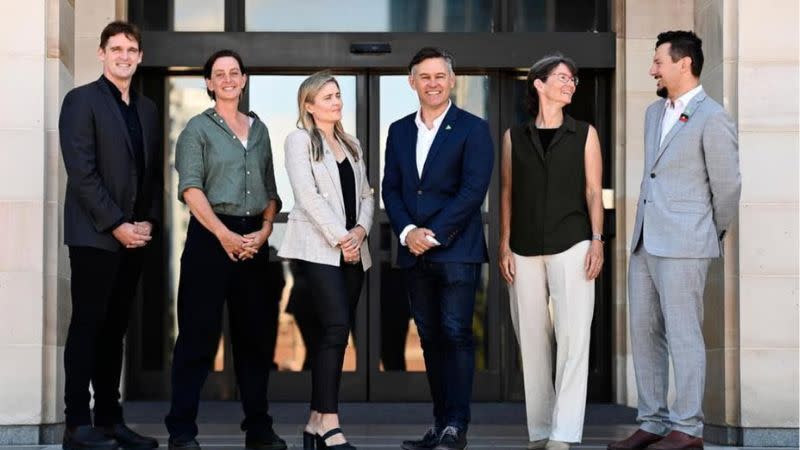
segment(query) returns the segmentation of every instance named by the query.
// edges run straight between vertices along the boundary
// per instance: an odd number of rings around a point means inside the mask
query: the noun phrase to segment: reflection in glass
[[[389,371],[421,372],[425,370],[424,360],[419,335],[410,311],[405,279],[405,270],[393,268],[391,262],[381,262],[380,331],[380,371]],[[475,300],[475,306],[472,325],[475,345],[475,370],[488,370],[488,306],[489,264],[482,264]],[[485,226],[485,234],[488,235],[488,226]]]
[[[608,1],[586,0],[559,1],[553,0],[512,0],[510,6],[512,13],[512,31],[519,32],[565,31],[578,32],[608,31],[607,15]]]
[[[282,212],[290,212],[294,205],[294,197],[285,167],[284,142],[289,133],[297,129],[297,90],[307,75],[259,75],[249,77],[250,109],[255,112],[268,127],[271,142],[275,175],[277,188],[283,202]],[[306,348],[313,344],[318,326],[315,321],[315,313],[311,311],[308,299],[310,292],[303,282],[295,277],[291,262],[282,261],[285,283],[280,301],[278,324],[278,335],[274,360],[278,370],[293,371],[310,370],[310,355]],[[355,76],[337,76],[343,100],[342,123],[346,132],[356,135]],[[356,356],[352,332],[345,352],[344,371],[356,371]],[[276,223],[269,241],[271,247],[279,249],[286,229],[286,223]]]
[[[246,0],[245,19],[245,31],[269,31],[368,32],[488,32],[493,30],[492,0],[348,0],[344,2],[336,2],[328,0],[304,0],[302,13],[298,13],[298,7],[296,3],[279,0]]]
[[[174,31],[224,31],[224,8],[225,0],[173,0],[174,4],[173,15],[174,19],[173,26]]]
[[[176,304],[180,265],[189,218],[189,210],[177,197],[178,175],[174,168],[175,148],[178,137],[190,119],[213,105],[206,92],[202,76],[174,76],[167,78],[168,118],[167,130],[169,167],[167,171],[166,196],[167,202],[165,223],[168,227],[169,253],[169,292],[172,309],[171,343],[177,336],[177,319],[173,309]],[[278,370],[303,371],[307,353],[303,334],[298,323],[298,311],[303,309],[302,295],[296,295],[300,306],[292,307],[291,299],[295,282],[289,263],[278,258],[276,253],[282,242],[286,228],[286,223],[275,223],[266,251],[270,252],[270,266],[265,276],[269,278],[270,292],[265,300],[275,305],[265,323],[274,329],[269,346],[274,348],[273,368]],[[294,98],[297,88],[304,77],[290,77],[295,79],[288,100],[280,99],[271,104],[266,114],[254,107],[268,126],[273,140],[273,153],[276,175],[280,183],[279,173],[283,175],[284,186],[277,185],[282,198],[291,197],[291,192],[283,165],[283,139],[294,126],[296,118],[296,102]],[[350,343],[346,351],[344,370],[355,371],[356,357],[351,334]],[[233,369],[224,365],[224,346],[220,343],[220,348],[214,361],[213,371],[224,371]],[[271,85],[270,89],[257,91],[268,98],[262,98],[262,102],[279,97],[280,89],[289,87]],[[339,83],[349,86],[348,90],[353,96],[355,81],[353,77],[341,77],[351,80]],[[251,105],[259,105],[257,96],[251,94]],[[273,127],[272,116],[285,126]],[[349,119],[349,124],[356,124],[354,111]],[[278,110],[277,105],[286,105],[283,111]],[[276,128],[283,130],[276,139]],[[351,130],[346,121],[345,128]],[[225,342],[223,335],[220,342]]]
[[[379,85],[380,89],[380,104],[379,109],[380,131],[380,176],[382,182],[385,160],[385,148],[389,127],[393,122],[417,111],[419,107],[419,101],[416,94],[409,85],[407,75],[389,75],[380,77]],[[455,87],[451,92],[451,99],[455,105],[480,117],[487,119],[489,106],[489,77],[484,75],[465,75],[456,77]],[[482,208],[488,212],[488,192]],[[381,197],[380,202],[380,208],[385,208]]]
[[[249,77],[250,101],[250,109],[255,112],[268,127],[272,148],[275,173],[277,188],[283,202],[282,211],[287,212],[291,210],[294,205],[294,197],[285,168],[284,143],[288,134],[297,129],[296,123],[298,118],[297,103],[297,94],[299,86],[307,75],[269,75],[267,76],[253,76]],[[343,105],[342,114],[342,123],[345,131],[352,135],[356,135],[356,115],[355,76],[349,75],[336,75],[340,87]]]
[[[168,122],[166,127],[168,160],[167,178],[165,186],[167,204],[165,208],[165,222],[168,226],[169,264],[169,290],[170,304],[176,305],[180,266],[180,258],[183,250],[189,219],[189,211],[185,204],[177,199],[178,175],[175,169],[175,147],[178,137],[190,119],[213,105],[206,92],[205,84],[202,76],[174,76],[167,78]],[[177,315],[173,313],[173,324],[170,331],[170,342],[174,342],[177,336]]]

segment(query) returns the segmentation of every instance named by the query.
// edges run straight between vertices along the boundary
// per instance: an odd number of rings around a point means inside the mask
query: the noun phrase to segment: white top
[[[447,107],[441,115],[433,119],[433,127],[428,129],[421,117],[421,110],[418,110],[415,117],[415,124],[417,125],[418,131],[416,146],[416,160],[418,173],[421,178],[424,165],[431,146],[435,137],[444,118],[452,105],[452,101],[448,101]]]
[[[421,109],[417,111],[415,118],[415,124],[417,125],[418,131],[416,146],[416,162],[418,174],[421,178],[424,165],[433,142],[443,120],[453,103],[448,100],[448,105],[441,115],[433,119],[433,125],[430,129],[426,126],[421,117]],[[405,239],[408,233],[417,226],[413,224],[409,224],[400,233],[399,238],[401,245],[406,246]],[[429,236],[428,240],[436,245],[441,245],[436,239]]]
[[[680,115],[684,113],[686,107],[693,97],[702,90],[702,85],[698,85],[698,86],[685,93],[673,102],[669,99],[666,99],[665,104],[665,111],[662,122],[661,135],[659,145],[661,144],[666,136],[678,120]]]
[[[247,149],[248,138],[243,140],[240,140],[240,141],[246,150]],[[252,127],[253,124],[255,119],[252,117],[250,117],[249,120],[249,127]],[[248,132],[248,137],[249,139],[249,130]]]

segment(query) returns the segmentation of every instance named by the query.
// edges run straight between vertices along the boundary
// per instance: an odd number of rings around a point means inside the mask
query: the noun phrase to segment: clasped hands
[[[127,222],[121,224],[112,231],[112,235],[123,245],[129,249],[137,248],[145,246],[152,238],[151,234],[153,228],[151,223],[147,221],[140,222],[135,222],[131,223]]]
[[[437,246],[438,244],[435,239],[435,233],[430,229],[421,227],[417,227],[408,232],[405,238],[405,242],[411,253],[416,256],[420,256],[432,248]]]
[[[217,237],[229,258],[233,261],[242,261],[254,258],[261,248],[267,241],[273,230],[273,226],[271,222],[265,221],[261,229],[244,235],[241,235],[225,228]]]
[[[337,242],[342,252],[345,263],[355,264],[360,261],[360,248],[366,236],[366,232],[362,226],[357,225],[345,235]]]

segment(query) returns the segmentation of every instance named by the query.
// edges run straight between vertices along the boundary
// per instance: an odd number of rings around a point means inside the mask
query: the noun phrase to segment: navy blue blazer
[[[489,261],[480,210],[490,183],[494,159],[492,138],[486,121],[452,105],[441,124],[432,144],[420,178],[416,165],[416,144],[418,131],[415,122],[415,112],[391,124],[387,137],[382,195],[387,213],[397,237],[408,224],[431,229],[441,244],[425,253],[426,260],[437,262],[481,263]],[[416,264],[416,258],[407,247],[398,245],[397,265],[406,269]]]
[[[111,233],[117,224],[133,220],[134,206],[138,197],[142,198],[150,219],[156,227],[161,220],[163,181],[160,119],[154,102],[142,95],[137,98],[137,110],[142,130],[145,171],[143,178],[142,192],[137,192],[137,168],[127,127],[110,89],[102,79],[73,89],[64,97],[59,120],[59,133],[62,154],[68,177],[64,204],[64,244],[70,246],[87,246],[115,252],[122,247]]]

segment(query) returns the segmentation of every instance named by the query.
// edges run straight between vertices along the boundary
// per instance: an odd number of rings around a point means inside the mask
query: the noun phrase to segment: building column
[[[798,219],[798,149],[800,145],[800,73],[800,40],[797,33],[800,6],[796,0],[770,0],[765,2],[743,1],[730,2],[737,8],[738,52],[736,69],[739,139],[743,184],[739,221],[738,385],[740,416],[729,433],[742,445],[769,445],[798,447],[799,404],[798,383],[800,378],[798,350],[798,286],[800,233]]]
[[[0,307],[3,312],[4,326],[0,328],[0,360],[5,362],[0,377],[0,443],[39,443],[49,428],[43,425],[57,422],[55,415],[57,393],[60,380],[56,369],[60,353],[56,336],[57,305],[50,302],[49,281],[55,278],[54,254],[51,244],[58,239],[47,235],[48,231],[57,231],[54,227],[46,225],[46,221],[56,217],[51,213],[56,209],[48,173],[51,163],[50,132],[55,127],[48,106],[53,102],[51,86],[53,72],[58,70],[58,60],[50,57],[51,36],[58,43],[59,17],[62,5],[57,1],[26,3],[0,18],[0,67],[0,82],[7,87],[0,115],[0,201]]]
[[[63,244],[63,206],[66,177],[58,141],[58,117],[63,96],[75,86],[95,78],[101,74],[96,52],[100,32],[105,25],[124,11],[125,3],[118,0],[47,0],[40,2],[25,2],[15,6],[14,13],[0,16],[0,80],[7,87],[0,110],[0,206],[0,293],[0,308],[3,312],[4,326],[0,328],[0,360],[5,362],[0,381],[0,445],[59,443],[63,430],[63,349],[70,316],[69,265],[66,248]]]

